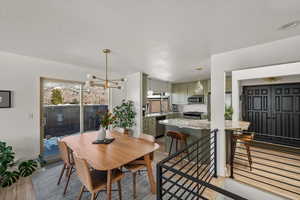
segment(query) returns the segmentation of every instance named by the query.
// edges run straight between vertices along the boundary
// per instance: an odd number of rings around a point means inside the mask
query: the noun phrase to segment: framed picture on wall
[[[11,108],[11,91],[4,90],[0,90],[0,108]]]

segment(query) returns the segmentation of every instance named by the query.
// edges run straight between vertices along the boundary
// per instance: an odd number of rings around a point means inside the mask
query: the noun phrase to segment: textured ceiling
[[[156,78],[171,81],[188,81],[209,77],[210,69],[209,57],[213,54],[250,46],[293,36],[300,34],[300,27],[293,29],[282,31],[277,30],[281,25],[300,18],[300,0],[225,0],[149,0],[145,1],[137,0],[91,0],[87,1],[81,0],[50,0],[46,1],[36,0],[0,0],[0,50],[19,54],[64,62],[86,67],[104,69],[104,56],[99,53],[104,48],[112,48],[112,53],[110,60],[112,71],[123,75],[139,71],[143,71]],[[203,71],[197,71],[193,69],[200,66],[204,67]]]

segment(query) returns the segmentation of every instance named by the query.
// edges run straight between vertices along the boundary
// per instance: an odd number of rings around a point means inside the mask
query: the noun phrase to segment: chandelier
[[[125,81],[125,79],[124,78],[118,79],[108,79],[108,54],[112,51],[109,49],[103,49],[103,54],[104,52],[106,60],[105,67],[105,78],[98,77],[94,75],[90,74],[87,75],[87,79],[88,79],[85,84],[86,87],[103,87],[104,89],[113,88],[122,89],[121,83]]]

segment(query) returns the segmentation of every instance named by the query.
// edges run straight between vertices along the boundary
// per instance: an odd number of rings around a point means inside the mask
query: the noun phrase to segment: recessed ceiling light
[[[300,26],[300,20],[297,20],[290,22],[286,24],[285,24],[278,28],[280,30],[285,30],[294,28],[298,26],[299,24]]]
[[[203,70],[203,67],[197,67],[194,69],[199,71]]]

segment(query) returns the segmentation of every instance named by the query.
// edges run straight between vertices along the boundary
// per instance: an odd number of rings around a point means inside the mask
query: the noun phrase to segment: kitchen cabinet
[[[188,84],[184,83],[179,83],[177,84],[173,84],[172,87],[172,103],[175,104],[187,104],[188,90]]]
[[[148,83],[147,78],[148,80],[148,75],[144,73],[143,72],[142,81],[142,99],[143,97],[142,103],[143,101],[143,106],[145,106],[147,102],[147,95],[148,89],[147,91],[148,85]]]
[[[148,78],[147,81],[148,82],[147,85],[147,91],[151,90],[155,93],[159,93],[163,92],[166,93],[170,93],[171,91],[171,84],[168,82],[155,79],[151,78]]]
[[[155,137],[160,136],[164,134],[164,125],[161,125],[157,123],[160,120],[176,118],[181,118],[182,114],[183,113],[176,112],[172,113],[172,112],[168,113],[164,113],[152,116],[148,116],[143,118],[143,133],[151,135]]]
[[[192,83],[187,83],[187,94],[188,98],[190,96],[196,95],[197,93],[197,89],[198,87],[197,86],[198,82],[190,82]]]
[[[143,133],[151,135],[155,137],[156,135],[156,117],[144,117],[143,120]]]
[[[178,113],[180,112],[176,113],[172,113],[167,115],[166,118],[167,119],[180,118],[182,118],[182,113]]]
[[[198,89],[199,85],[198,81],[194,81],[194,82],[172,84],[172,103],[175,104],[185,104],[189,103],[187,101],[188,97],[195,95],[200,95]],[[203,85],[202,81],[201,82]]]
[[[231,77],[226,77],[225,86],[225,91],[227,92],[231,92],[232,90],[232,81]],[[208,80],[208,86],[207,89],[208,87],[208,92],[211,92],[211,80]]]

